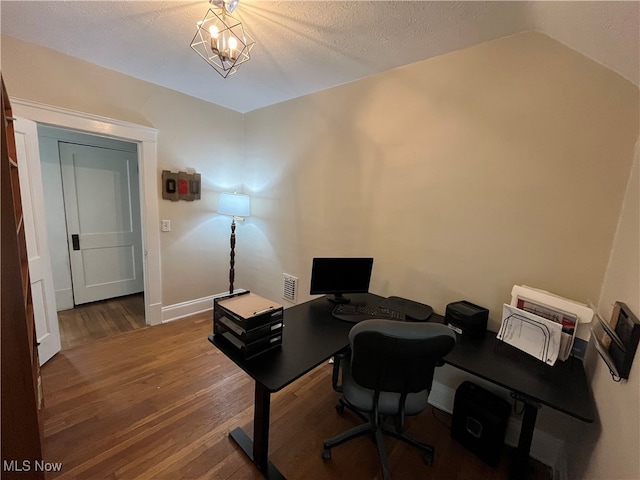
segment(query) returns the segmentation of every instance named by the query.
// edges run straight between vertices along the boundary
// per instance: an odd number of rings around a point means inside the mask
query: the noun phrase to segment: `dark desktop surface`
[[[255,380],[263,385],[271,392],[278,391],[302,376],[323,362],[329,360],[335,353],[349,346],[348,334],[353,324],[333,317],[332,312],[335,305],[323,297],[322,297],[284,309],[284,322],[282,346],[266,352],[248,360],[243,359],[225,340],[210,335],[209,340]],[[370,293],[348,295],[352,303],[377,307],[384,298]]]
[[[545,405],[571,416],[590,423],[595,420],[595,405],[581,360],[572,356],[566,361],[558,360],[554,366],[550,366],[508,344],[497,339],[495,332],[486,331],[483,336],[476,338],[463,337],[457,334],[458,340],[455,347],[444,359],[446,363],[507,389],[515,394],[540,404]],[[440,315],[434,315],[430,321],[444,321]]]
[[[473,338],[456,334],[458,340],[454,349],[443,359],[446,363],[504,388],[516,394],[584,421],[592,423],[595,419],[595,405],[581,360],[573,357],[565,361],[558,360],[554,366],[549,366],[512,346],[498,340],[495,332],[486,331],[481,337]],[[348,346],[348,334],[354,323],[343,321],[331,316],[335,305],[323,297],[285,309],[282,346],[259,355],[249,360],[244,359],[222,339],[210,335],[209,340],[221,350],[251,377],[272,392],[280,390]],[[385,298],[374,294],[349,294],[352,303],[377,307]],[[443,323],[445,318],[435,313],[429,318],[430,322]]]

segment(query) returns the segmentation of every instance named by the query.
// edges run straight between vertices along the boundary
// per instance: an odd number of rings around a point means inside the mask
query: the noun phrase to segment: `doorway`
[[[11,99],[15,115],[43,124],[137,143],[140,172],[141,199],[142,205],[141,209],[143,232],[142,240],[143,246],[144,289],[145,316],[146,324],[155,325],[162,323],[162,297],[160,256],[159,213],[157,178],[157,130],[151,127],[133,124],[121,121],[19,99]]]
[[[144,295],[138,295],[133,300],[108,302],[117,297],[132,297],[143,292],[142,231],[141,226],[137,144],[39,125],[38,135],[44,195],[47,199],[46,218],[60,331],[63,347],[135,328],[144,323]],[[80,308],[94,302],[86,308]]]

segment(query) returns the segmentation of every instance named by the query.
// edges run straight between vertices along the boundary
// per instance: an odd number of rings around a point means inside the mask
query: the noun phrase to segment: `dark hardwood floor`
[[[63,350],[121,333],[145,327],[144,293],[135,294],[76,306],[72,309],[58,312],[58,319]]]
[[[253,410],[253,384],[250,378],[207,341],[212,328],[210,312],[162,325],[138,329],[97,340],[59,353],[42,368],[45,407],[43,412],[45,462],[61,462],[63,471],[47,473],[47,479],[260,479],[261,474],[228,436],[229,431],[239,425],[251,433]],[[270,458],[288,479],[379,479],[380,475],[375,445],[365,437],[334,448],[331,462],[322,462],[322,441],[356,424],[357,418],[347,411],[340,416],[334,408],[338,395],[330,388],[331,365],[325,364],[272,396]],[[449,437],[449,414],[429,409],[408,421],[408,432],[436,446],[435,462],[430,468],[422,462],[420,453],[393,438],[386,441],[392,477],[396,479],[507,479],[509,459],[506,452],[498,468],[491,468]],[[550,475],[546,467],[536,463],[532,480],[548,480]]]

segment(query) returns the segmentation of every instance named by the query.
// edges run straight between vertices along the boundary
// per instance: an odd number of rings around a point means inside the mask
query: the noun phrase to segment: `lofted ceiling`
[[[474,1],[273,1],[241,0],[235,13],[256,41],[251,60],[242,66],[235,75],[223,79],[190,48],[197,21],[202,20],[209,6],[207,0],[187,1],[2,1],[0,5],[1,33],[37,44],[92,63],[232,109],[242,113],[501,37],[534,30],[544,33],[616,72],[636,85],[640,85],[640,2],[602,1],[498,1],[494,2]]]

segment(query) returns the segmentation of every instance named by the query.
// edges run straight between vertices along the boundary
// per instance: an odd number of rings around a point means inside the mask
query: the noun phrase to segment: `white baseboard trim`
[[[555,477],[558,473],[562,474],[562,467],[561,463],[564,456],[565,444],[564,440],[557,438],[546,432],[536,428],[534,434],[530,454],[531,457],[550,467],[554,470],[554,478],[562,479],[562,475]],[[434,380],[431,392],[429,396],[429,403],[439,409],[451,414],[453,413],[453,409],[455,394],[455,389]],[[513,414],[510,418],[506,433],[505,444],[511,447],[516,447],[518,442],[521,425],[521,419]],[[469,376],[469,380],[474,382],[474,377]]]
[[[73,291],[71,288],[66,289],[56,290],[55,292],[56,310],[59,311],[72,309],[74,308]]]
[[[228,295],[228,292],[224,292],[201,298],[162,307],[162,323],[166,323],[189,316],[213,310],[213,301],[214,299],[223,297]],[[235,289],[233,294],[243,292],[245,289]]]

